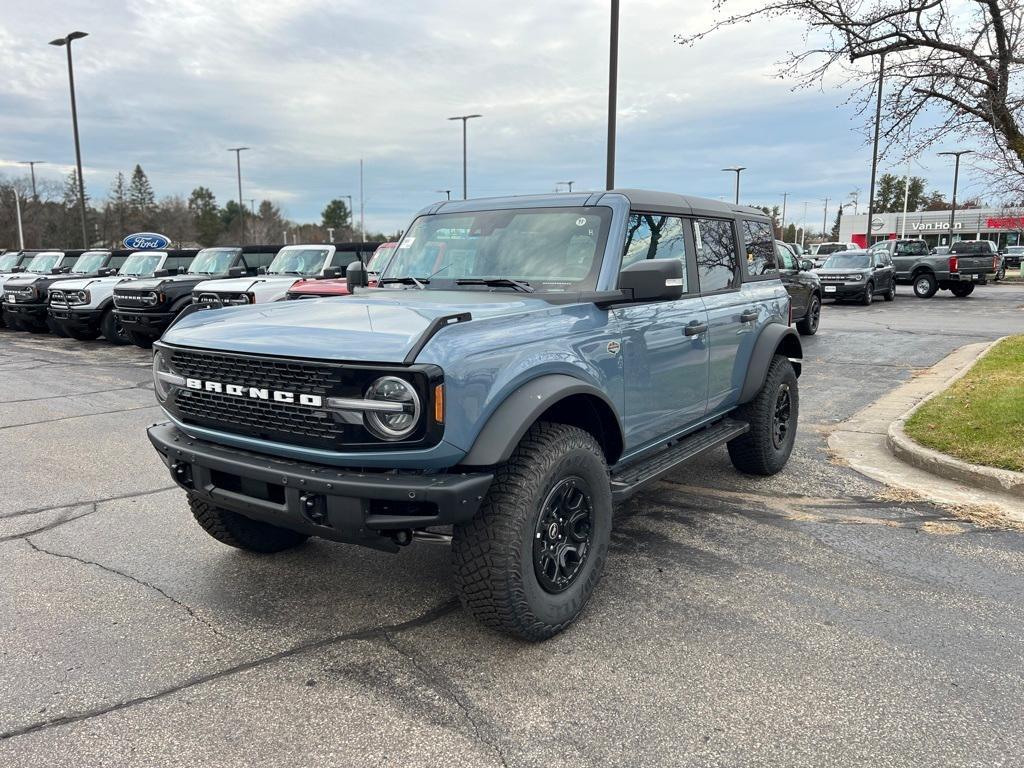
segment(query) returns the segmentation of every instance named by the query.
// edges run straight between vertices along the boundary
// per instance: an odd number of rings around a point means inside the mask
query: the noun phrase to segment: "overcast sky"
[[[406,225],[414,212],[449,189],[461,195],[461,131],[450,115],[479,112],[485,117],[469,122],[469,196],[551,192],[558,181],[575,180],[577,189],[603,189],[607,98],[608,0],[520,0],[514,4],[465,0],[249,0],[243,3],[220,0],[41,0],[5,4],[0,33],[0,175],[17,175],[19,160],[40,159],[53,164],[37,169],[41,177],[58,179],[74,164],[65,53],[45,43],[78,28],[90,34],[73,45],[85,179],[91,198],[103,199],[115,173],[141,163],[159,196],[189,193],[197,184],[211,187],[221,203],[236,194],[233,145],[251,146],[243,155],[243,198],[273,199],[291,219],[313,222],[331,197],[359,194],[359,158],[365,159],[366,227],[387,232]],[[802,44],[800,28],[784,21],[749,25],[719,34],[691,49],[673,43],[673,34],[697,31],[710,20],[710,0],[623,0],[621,23],[617,184],[731,199],[733,176],[718,169],[743,164],[743,202],[781,205],[783,192],[790,192],[787,220],[802,219],[805,200],[813,226],[821,227],[823,197],[830,197],[829,226],[838,199],[859,186],[866,201],[871,155],[841,90],[791,92],[789,84],[774,77],[776,63]],[[949,195],[952,172],[941,159],[913,169]]]

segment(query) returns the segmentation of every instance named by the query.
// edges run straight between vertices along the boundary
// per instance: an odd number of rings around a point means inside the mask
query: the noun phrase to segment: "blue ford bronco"
[[[208,533],[227,545],[266,554],[298,546],[310,535],[394,552],[418,538],[451,542],[455,586],[464,606],[485,625],[534,641],[550,637],[577,618],[598,582],[609,550],[613,506],[691,458],[725,445],[737,470],[766,476],[782,470],[792,450],[797,426],[801,342],[790,324],[789,297],[778,275],[771,222],[758,210],[688,196],[633,190],[436,203],[417,215],[376,287],[368,289],[360,262],[348,266],[351,296],[246,307],[189,308],[155,344],[153,367],[156,395],[170,421],[149,428],[150,440],[187,496],[195,518]]]

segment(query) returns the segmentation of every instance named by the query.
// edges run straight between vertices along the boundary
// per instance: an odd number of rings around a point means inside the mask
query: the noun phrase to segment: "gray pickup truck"
[[[977,284],[986,284],[988,276],[996,274],[1000,257],[994,242],[983,240],[967,240],[954,243],[949,253],[944,255],[932,254],[926,242],[922,240],[889,240],[872,245],[871,251],[884,250],[891,255],[896,271],[896,283],[912,285],[915,295],[920,298],[931,298],[939,290],[949,290],[957,297],[963,298],[971,294]]]

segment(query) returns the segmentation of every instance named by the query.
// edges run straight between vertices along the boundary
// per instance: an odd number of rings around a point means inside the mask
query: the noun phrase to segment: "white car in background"
[[[366,250],[369,254],[376,247],[376,243],[337,246],[333,244],[313,244],[284,246],[277,254],[265,273],[252,277],[212,280],[200,283],[193,289],[192,296],[193,303],[215,307],[261,304],[285,299],[289,289],[298,281],[318,277],[340,277],[348,264],[359,259],[360,250]]]
[[[820,268],[824,263],[828,257],[835,253],[849,251],[862,250],[859,246],[854,243],[832,242],[825,242],[814,247],[811,258],[815,268]]]

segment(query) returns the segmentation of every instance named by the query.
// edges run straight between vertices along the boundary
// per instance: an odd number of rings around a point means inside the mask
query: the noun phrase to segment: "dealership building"
[[[984,208],[957,210],[952,227],[952,238],[954,242],[959,240],[986,239],[996,241],[1000,246],[1024,244],[1024,209]],[[926,240],[931,246],[950,245],[950,210],[945,211],[909,212],[905,216],[901,213],[874,214],[871,230],[870,243],[902,237]],[[838,241],[855,243],[863,247],[868,244],[866,213],[842,216]]]

